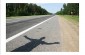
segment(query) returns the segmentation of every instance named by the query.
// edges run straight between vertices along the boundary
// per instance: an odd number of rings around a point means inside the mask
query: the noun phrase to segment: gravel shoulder
[[[62,51],[69,52],[78,52],[79,50],[79,25],[78,24],[76,25],[70,21],[69,21],[66,19],[60,16],[58,16],[59,20],[60,27],[61,31],[62,45]]]

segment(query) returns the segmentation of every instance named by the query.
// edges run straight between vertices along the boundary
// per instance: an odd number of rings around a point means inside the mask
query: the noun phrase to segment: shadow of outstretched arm
[[[26,36],[24,36],[25,38],[30,40],[30,41],[34,40]]]
[[[46,38],[44,37],[39,38],[41,39],[32,39],[26,36],[23,36],[27,39],[31,41],[27,43],[11,51],[12,52],[27,52],[31,51],[39,45],[42,44],[43,46],[43,44],[47,45],[56,44],[60,44],[60,42],[58,42],[48,43],[42,40]]]
[[[43,40],[41,44],[43,45],[44,44],[48,45],[55,44],[60,44],[60,42],[48,43],[44,41]]]

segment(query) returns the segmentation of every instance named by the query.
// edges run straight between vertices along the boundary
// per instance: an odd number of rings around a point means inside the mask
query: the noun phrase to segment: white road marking
[[[42,24],[47,21],[53,18],[54,16],[50,18],[37,24],[21,32],[15,35],[14,35],[6,40],[6,42],[8,42],[21,35],[34,28],[40,25],[41,24]]]

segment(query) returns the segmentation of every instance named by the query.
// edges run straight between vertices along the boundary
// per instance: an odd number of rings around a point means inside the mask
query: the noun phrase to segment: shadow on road
[[[30,42],[25,44],[26,45],[20,46],[20,47],[15,49],[12,51],[10,52],[26,52],[33,51],[31,50],[41,44],[43,45],[43,44],[47,45],[56,44],[60,44],[60,42],[48,43],[44,41],[41,41],[46,38],[44,37],[39,38],[41,39],[32,39],[26,36],[23,36],[27,39],[31,41]]]

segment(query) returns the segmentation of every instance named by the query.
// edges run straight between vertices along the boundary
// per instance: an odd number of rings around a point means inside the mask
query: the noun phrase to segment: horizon
[[[49,12],[51,13],[55,13],[59,11],[60,11],[61,8],[63,8],[63,4],[65,3],[34,3],[39,6],[40,6],[45,9]]]

